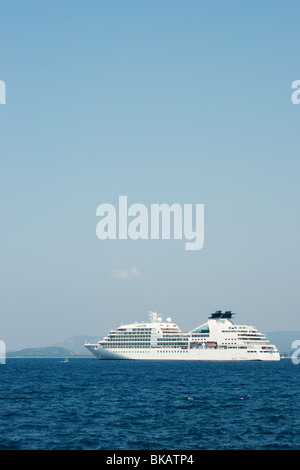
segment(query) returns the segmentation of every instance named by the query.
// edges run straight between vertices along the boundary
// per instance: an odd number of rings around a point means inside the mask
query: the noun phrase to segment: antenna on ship
[[[152,323],[153,323],[157,321],[157,313],[155,312],[150,312],[152,311],[148,312],[149,314],[149,322]]]

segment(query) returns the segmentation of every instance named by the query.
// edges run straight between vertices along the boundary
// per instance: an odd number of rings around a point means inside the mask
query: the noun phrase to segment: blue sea
[[[71,359],[66,363],[61,359],[7,359],[5,364],[0,365],[0,418],[1,430],[0,449],[47,450],[169,450],[300,449],[300,366],[294,365],[289,358],[276,363],[241,363],[194,362],[100,361],[93,359]]]

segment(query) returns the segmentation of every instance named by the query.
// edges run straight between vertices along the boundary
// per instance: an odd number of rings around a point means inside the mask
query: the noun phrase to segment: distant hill
[[[34,348],[28,348],[15,351],[11,351],[6,353],[6,357],[46,357],[94,357],[91,352],[87,350],[84,346],[84,342],[96,342],[100,340],[97,336],[97,338],[90,336],[79,335],[68,339],[64,341],[53,346]]]
[[[54,345],[55,347],[59,347],[64,348],[74,353],[82,355],[90,355],[91,353],[85,348],[84,344],[87,342],[92,343],[96,343],[102,338],[98,337],[91,336],[85,335],[79,335],[67,339],[61,342]]]
[[[271,344],[274,344],[278,349],[280,354],[286,354],[291,355],[293,351],[295,351],[296,350],[292,348],[292,343],[296,340],[300,340],[300,331],[279,331],[275,332],[268,332],[264,333]]]
[[[11,352],[7,352],[6,356],[9,358],[10,357],[29,357],[27,358],[35,357],[39,357],[43,358],[48,357],[69,357],[72,355],[76,355],[70,351],[66,350],[65,348],[53,347],[42,347],[40,348],[29,348],[23,349],[16,351]]]

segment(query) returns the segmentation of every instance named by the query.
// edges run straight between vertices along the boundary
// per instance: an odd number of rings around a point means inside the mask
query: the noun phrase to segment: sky
[[[261,331],[300,331],[299,268],[299,234],[300,106],[292,103],[292,82],[300,79],[300,67],[298,49],[300,3],[296,0],[256,0],[252,2],[193,0],[69,0],[45,2],[34,0],[0,0],[0,79],[6,84],[6,104],[0,104],[0,208],[1,212],[0,251],[0,336],[8,349],[49,346],[76,335],[102,336],[119,325],[147,319],[149,311],[157,311],[163,318],[170,317],[184,330],[189,330],[205,322],[214,310],[230,310],[236,313],[235,322],[255,326]],[[186,251],[184,240],[99,240],[96,235],[96,208],[104,202],[118,207],[119,195],[128,197],[128,204],[205,204],[205,240],[202,250]]]

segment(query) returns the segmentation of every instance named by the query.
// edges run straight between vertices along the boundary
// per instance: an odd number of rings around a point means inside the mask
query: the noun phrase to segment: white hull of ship
[[[280,361],[280,356],[278,352],[264,352],[254,349],[247,349],[239,350],[236,348],[231,349],[229,348],[203,348],[187,349],[165,350],[158,348],[142,349],[134,349],[126,351],[121,351],[114,349],[105,349],[98,345],[92,344],[85,344],[86,348],[90,350],[99,360],[165,360],[202,361]]]

